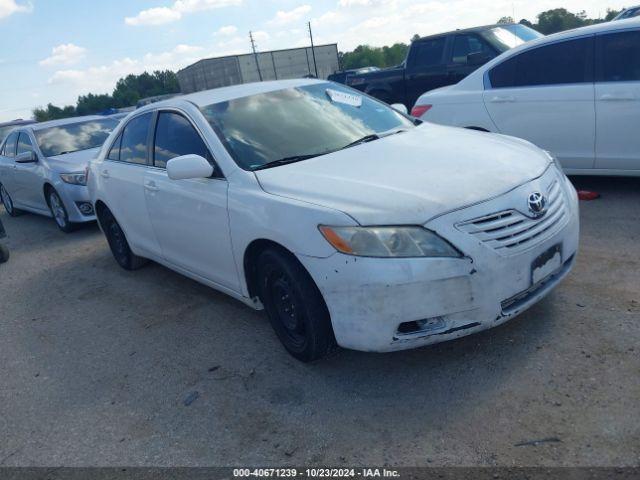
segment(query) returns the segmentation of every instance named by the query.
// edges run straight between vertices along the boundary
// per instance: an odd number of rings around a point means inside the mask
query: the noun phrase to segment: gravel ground
[[[10,219],[0,207],[12,256],[0,271],[0,466],[241,465],[395,465],[608,466],[639,465],[640,450],[640,179],[574,179],[578,187],[598,189],[603,198],[582,204],[581,251],[573,273],[552,295],[518,318],[498,328],[458,340],[416,350],[389,354],[369,354],[343,350],[323,362],[305,366],[287,356],[263,315],[237,302],[153,263],[136,273],[122,271],[114,262],[101,232],[92,224],[68,236],[58,231],[51,219],[30,215]]]

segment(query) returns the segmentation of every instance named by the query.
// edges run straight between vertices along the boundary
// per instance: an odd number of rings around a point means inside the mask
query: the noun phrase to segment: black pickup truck
[[[429,90],[457,83],[480,66],[505,51],[527,41],[543,35],[522,24],[499,24],[454,31],[422,38],[412,42],[405,60],[401,65],[373,72],[351,75],[347,79],[347,85],[373,96],[389,104],[400,103],[411,109],[418,97]]]

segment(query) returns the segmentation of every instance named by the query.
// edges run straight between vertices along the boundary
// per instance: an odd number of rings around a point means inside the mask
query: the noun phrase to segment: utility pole
[[[253,53],[256,65],[259,78],[260,81],[264,81],[263,80],[258,60],[257,52],[256,51],[256,47],[252,34],[250,30],[249,35],[250,39]]]
[[[316,60],[315,52],[311,27],[311,23],[309,20],[308,24],[308,28],[311,42],[311,46],[313,59],[315,73],[315,77],[318,78],[318,72]]]

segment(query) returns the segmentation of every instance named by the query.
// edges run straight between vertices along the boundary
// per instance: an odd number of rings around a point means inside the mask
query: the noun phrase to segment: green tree
[[[380,47],[373,47],[366,45],[361,45],[357,47],[351,52],[345,52],[340,54],[341,64],[343,69],[353,69],[370,66],[376,66],[382,68],[397,65],[403,61],[406,55],[408,47],[405,43],[397,43],[389,47],[390,46]]]
[[[71,117],[76,115],[75,107],[72,106],[58,107],[50,103],[49,103],[46,108],[37,108],[33,110],[34,119],[40,122],[43,121],[52,120]]]
[[[147,97],[181,92],[176,74],[168,70],[150,73],[144,72],[139,75],[131,74],[119,80],[112,94],[89,94],[78,97],[76,106],[69,106],[62,108],[49,104],[44,108],[37,108],[33,110],[34,118],[39,121],[43,121],[81,115],[95,114],[113,108],[121,108],[135,105],[139,100]]]
[[[497,24],[511,24],[515,23],[513,18],[510,16],[502,16],[497,22]]]
[[[577,28],[584,25],[585,21],[581,18],[563,8],[558,8],[543,12],[538,15],[538,21],[536,29],[546,35],[570,29]]]

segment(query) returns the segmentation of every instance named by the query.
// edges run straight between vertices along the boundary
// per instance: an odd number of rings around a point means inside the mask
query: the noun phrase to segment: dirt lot
[[[11,259],[0,271],[0,465],[281,465],[285,464],[344,465],[638,465],[640,450],[640,179],[574,179],[579,186],[598,189],[603,198],[582,204],[581,250],[574,272],[551,296],[517,319],[498,328],[452,342],[395,354],[367,354],[344,350],[324,362],[306,366],[290,358],[281,347],[264,316],[233,300],[155,264],[131,274],[117,267],[98,228],[90,225],[69,236],[59,232],[51,219],[28,215],[10,219],[0,206],[0,216],[10,236]],[[517,445],[544,438],[544,443]]]

